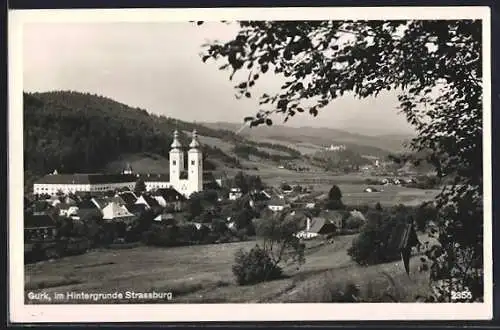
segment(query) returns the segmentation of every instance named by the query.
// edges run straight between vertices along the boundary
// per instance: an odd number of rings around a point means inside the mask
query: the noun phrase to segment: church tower
[[[179,186],[180,178],[180,174],[183,169],[184,165],[184,156],[181,144],[179,140],[179,135],[177,130],[174,131],[173,141],[171,145],[171,149],[169,153],[169,171],[170,183],[173,187],[177,188]]]
[[[192,134],[192,140],[189,146],[190,148],[188,152],[188,186],[189,194],[194,192],[198,192],[203,190],[203,164],[202,153],[196,130],[194,130]]]

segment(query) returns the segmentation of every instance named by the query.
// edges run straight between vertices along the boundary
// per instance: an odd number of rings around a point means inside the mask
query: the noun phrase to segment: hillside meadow
[[[269,302],[325,302],[331,299],[325,292],[325,288],[341,288],[351,282],[356,284],[369,300],[375,297],[375,301],[385,301],[386,297],[396,297],[400,301],[414,301],[416,296],[428,293],[427,273],[418,271],[418,261],[412,262],[410,276],[407,276],[400,261],[366,267],[362,267],[354,263],[346,253],[354,236],[338,236],[333,244],[326,244],[315,240],[309,241],[306,254],[306,263],[298,269],[294,266],[285,266],[285,278],[250,286],[238,286],[235,282],[231,269],[236,251],[241,248],[248,249],[255,245],[253,241],[213,245],[205,245],[165,248],[158,248],[142,246],[123,250],[98,250],[82,255],[28,265],[25,266],[25,293],[43,291],[51,295],[55,293],[65,293],[69,291],[104,293],[132,291],[139,292],[171,292],[173,297],[172,303],[210,303],[219,302],[242,303]],[[167,302],[162,300],[134,300],[133,303],[162,303]],[[116,301],[108,300],[97,303],[125,303],[133,301],[122,300]],[[27,299],[25,303],[36,303]]]

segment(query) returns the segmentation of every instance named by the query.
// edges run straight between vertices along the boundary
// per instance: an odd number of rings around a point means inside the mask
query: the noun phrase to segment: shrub
[[[174,246],[179,244],[178,237],[179,228],[176,226],[152,225],[150,229],[143,233],[142,241],[147,245],[160,246]]]
[[[235,263],[232,268],[233,274],[234,274],[239,285],[248,285],[278,278],[282,275],[282,269],[273,262],[267,251],[257,245],[248,252],[246,252],[240,249],[235,255]]]
[[[235,235],[240,241],[244,241],[248,239],[247,230],[245,229],[240,229],[239,231],[238,229]]]
[[[357,229],[361,228],[364,224],[366,222],[362,218],[354,216],[350,216],[346,221],[344,227],[348,230]]]
[[[352,245],[348,250],[348,255],[350,255],[354,261],[361,265],[370,265],[395,260],[399,257],[398,251],[394,251],[390,249],[389,244],[390,237],[393,229],[399,222],[406,221],[406,216],[402,213],[398,212],[394,214],[389,214],[379,211],[374,211],[367,214],[367,223],[363,226],[359,235],[353,240]]]
[[[195,225],[191,224],[183,224],[185,225],[180,225],[178,229],[178,240],[180,241],[192,243],[192,242],[196,242],[200,240],[200,236],[198,231]]]

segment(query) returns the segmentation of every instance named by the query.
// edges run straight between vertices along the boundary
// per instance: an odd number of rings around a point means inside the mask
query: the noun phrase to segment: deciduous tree
[[[434,167],[439,177],[453,179],[452,184],[446,185],[436,200],[438,207],[442,211],[438,221],[438,237],[444,253],[432,259],[434,269],[446,269],[438,273],[431,271],[433,283],[448,277],[453,287],[448,287],[444,292],[473,290],[473,299],[483,299],[483,243],[482,107],[482,26],[479,20],[413,20],[402,21],[239,21],[240,28],[235,38],[227,42],[212,42],[206,45],[202,60],[214,59],[221,63],[220,70],[229,70],[229,79],[233,78],[236,72],[245,71],[245,79],[235,83],[236,97],[252,97],[251,91],[264,74],[280,75],[283,79],[281,89],[275,93],[266,93],[258,97],[262,108],[256,115],[244,118],[253,126],[264,124],[272,125],[271,114],[282,114],[285,121],[299,113],[308,113],[316,117],[333,100],[349,93],[362,99],[392,90],[399,95],[399,108],[418,133],[408,146],[414,152],[427,151],[427,159]],[[440,267],[451,263],[453,267]]]

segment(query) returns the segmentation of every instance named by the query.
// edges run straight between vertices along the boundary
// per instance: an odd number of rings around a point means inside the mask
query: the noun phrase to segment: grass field
[[[308,186],[312,186],[315,191],[326,193],[334,184],[338,185],[342,192],[343,198],[343,202],[348,205],[357,205],[368,204],[373,205],[378,202],[385,206],[401,204],[410,205],[418,205],[425,201],[433,200],[440,190],[436,189],[423,189],[411,188],[395,185],[367,185],[365,182],[366,178],[358,174],[332,175],[323,171],[311,172],[304,172],[302,173],[274,167],[263,167],[258,171],[252,173],[261,177],[263,181],[270,185],[278,186],[284,182]],[[379,192],[370,193],[364,192],[364,189],[369,186],[376,188]]]
[[[367,267],[358,266],[351,260],[346,251],[354,236],[341,236],[332,244],[323,245],[311,242],[306,254],[306,262],[299,270],[294,266],[285,267],[286,278],[250,286],[239,286],[235,283],[231,268],[234,258],[234,254],[239,248],[251,248],[256,242],[248,242],[168,248],[138,247],[126,250],[107,250],[95,251],[82,255],[38,263],[25,266],[25,293],[43,291],[51,295],[70,291],[104,293],[131,291],[140,292],[172,292],[173,302],[180,303],[237,302],[245,303],[256,302],[296,302],[329,300],[323,295],[325,283],[332,287],[354,281],[366,291],[374,285],[377,291],[389,290],[396,283],[402,300],[413,300],[415,293],[427,291],[426,279],[428,274],[416,271],[417,264],[413,263],[410,278],[406,275],[400,262],[391,263]],[[133,303],[148,302],[162,303],[161,300],[134,300]],[[116,301],[108,300],[97,303],[124,303],[132,301],[122,300]],[[25,303],[36,303],[27,299]],[[63,300],[58,303],[69,303]]]

